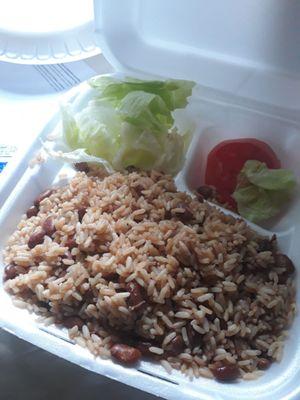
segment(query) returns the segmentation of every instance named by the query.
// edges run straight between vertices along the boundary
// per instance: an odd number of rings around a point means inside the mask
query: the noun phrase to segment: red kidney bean
[[[59,278],[64,277],[67,273],[67,271],[65,270],[61,270],[61,271],[58,275]]]
[[[174,215],[180,220],[183,222],[187,222],[193,219],[193,214],[189,207],[186,203],[178,203],[176,206],[176,208],[180,208],[184,210],[183,212],[175,211],[177,212],[170,212]]]
[[[193,328],[189,323],[186,327],[187,334],[191,349],[192,348],[193,348],[200,345],[201,343],[201,335],[193,329]]]
[[[165,219],[171,219],[173,216],[171,212],[171,210],[169,210],[165,209]]]
[[[135,310],[135,311],[140,309],[144,306],[146,302],[144,296],[143,290],[140,285],[133,281],[131,281],[126,285],[126,289],[130,294],[129,298],[128,299],[128,305],[130,306],[131,310]]]
[[[88,173],[90,169],[87,163],[85,162],[82,162],[74,164],[75,169],[78,171]]]
[[[41,202],[41,201],[50,196],[53,192],[53,190],[52,189],[48,189],[43,192],[35,199],[34,204],[37,208]]]
[[[66,328],[70,329],[75,326],[76,326],[81,330],[84,324],[84,321],[79,317],[73,316],[69,316],[71,317],[68,317],[63,320],[63,324]]]
[[[201,280],[205,285],[209,286],[213,286],[217,283],[220,278],[216,275],[212,273],[206,273],[208,274],[203,274],[203,276],[201,276]]]
[[[22,288],[22,289],[20,293],[23,299],[31,299],[34,294],[32,290],[27,287],[26,287]]]
[[[276,267],[282,268],[290,275],[292,275],[295,271],[295,267],[293,263],[288,256],[284,255],[284,254],[279,253],[274,256]]]
[[[78,216],[79,222],[82,222],[82,220],[86,212],[86,208],[82,208],[78,209]]]
[[[214,365],[211,369],[212,372],[214,376],[217,380],[224,381],[222,382],[236,380],[239,376],[240,374],[238,366],[234,364],[227,364],[220,362]]]
[[[155,357],[155,354],[150,351],[149,348],[154,345],[150,342],[146,342],[140,341],[136,343],[136,348],[140,351],[143,356],[153,358]]]
[[[166,349],[165,349],[168,354],[172,356],[175,356],[183,352],[185,347],[184,342],[181,336],[182,335],[177,334],[166,347]]]
[[[68,238],[65,244],[65,247],[67,247],[71,250],[76,247],[77,247],[77,244],[74,238]]]
[[[130,365],[135,363],[139,361],[142,356],[141,352],[137,348],[133,347],[123,344],[114,344],[111,349],[111,354],[115,359],[124,364]]]
[[[53,219],[52,217],[47,217],[45,221],[43,223],[42,228],[45,232],[45,234],[51,237],[55,232],[56,230]]]
[[[223,330],[227,330],[228,326],[227,322],[223,319],[221,317],[220,319],[220,329]]]
[[[117,273],[116,273],[110,272],[112,273],[104,274],[103,275],[103,276],[106,280],[110,282],[111,281],[116,283],[119,282],[120,275]]]
[[[143,195],[142,192],[143,191],[146,189],[141,185],[139,183],[138,185],[134,187],[134,189],[136,193],[137,196],[139,197]]]
[[[289,277],[289,274],[286,272],[285,272],[281,274],[278,274],[278,283],[281,284],[286,284],[287,281]]]
[[[37,215],[39,211],[38,207],[34,206],[32,206],[27,210],[26,214],[27,218],[30,218]]]
[[[89,289],[82,295],[84,302],[90,303],[92,302],[94,298],[94,294],[92,289]]]
[[[5,266],[4,271],[4,280],[13,279],[20,274],[26,273],[25,272],[25,271],[22,267],[14,265],[15,264],[9,264]]]
[[[42,229],[35,231],[30,237],[28,241],[28,246],[31,250],[32,249],[37,245],[43,243],[46,232]]]
[[[128,171],[128,173],[136,172],[137,170],[138,169],[134,166],[129,166],[127,168],[126,166],[126,170]]]
[[[62,257],[62,259],[74,260],[72,259],[74,259],[70,251],[68,249],[66,252]]]
[[[47,302],[42,301],[38,301],[37,304],[39,307],[42,307],[48,310],[48,312],[51,308],[51,305]]]
[[[210,186],[206,185],[202,185],[196,189],[197,193],[203,197],[204,199],[208,199],[213,197],[214,191],[214,189]]]
[[[273,250],[273,246],[272,241],[271,241],[267,239],[263,239],[259,242],[259,246],[258,250],[261,252],[267,251],[271,251]]]
[[[259,369],[264,370],[268,369],[270,367],[271,363],[271,361],[265,358],[259,358],[257,365]]]
[[[204,198],[201,194],[196,191],[193,193],[195,194],[197,198],[200,203],[203,203],[204,199]]]

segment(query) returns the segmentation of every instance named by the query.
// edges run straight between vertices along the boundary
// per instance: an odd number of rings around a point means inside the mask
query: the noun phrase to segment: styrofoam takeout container
[[[188,153],[185,167],[176,179],[179,189],[192,189],[202,182],[206,155],[214,145],[227,138],[254,137],[264,140],[272,146],[286,168],[291,168],[300,180],[300,113],[300,61],[297,51],[300,11],[300,4],[294,1],[262,0],[229,0],[222,2],[215,0],[190,0],[186,2],[178,0],[132,0],[125,2],[114,0],[95,0],[95,11],[98,39],[105,55],[120,73],[138,77],[167,77],[191,79],[199,82],[188,111],[197,124],[196,134]],[[175,400],[189,399],[212,400],[250,399],[295,400],[300,398],[300,321],[297,315],[285,344],[283,360],[279,364],[274,363],[264,376],[255,381],[243,381],[227,384],[201,378],[190,381],[178,372],[168,375],[159,365],[144,361],[136,368],[127,368],[108,360],[96,359],[86,350],[74,345],[67,337],[65,331],[52,327],[45,327],[35,322],[35,316],[14,307],[1,285],[0,325],[6,330],[44,349],[90,370],[164,398]],[[0,188],[0,220],[1,232],[0,243],[1,249],[24,212],[38,193],[57,181],[59,173],[63,170],[70,174],[71,170],[57,162],[51,161],[31,169],[27,167],[29,161],[41,144],[36,141],[14,170],[7,167]],[[292,258],[297,268],[297,303],[300,304],[299,264],[300,254],[300,198],[298,190],[294,200],[281,215],[259,231],[265,234],[277,233],[281,250]],[[74,109],[78,108],[89,93],[88,85],[84,84],[78,88],[79,94],[74,101]],[[44,140],[57,124],[59,116],[55,116],[39,135]]]
[[[70,62],[83,59],[97,55],[101,53],[95,42],[93,18],[93,0],[78,0],[75,2],[71,0],[53,0],[50,2],[41,2],[34,0],[29,0],[22,2],[18,0],[10,0],[10,2],[6,2],[6,7],[1,9],[0,20],[0,60],[12,63],[23,64],[52,64]]]

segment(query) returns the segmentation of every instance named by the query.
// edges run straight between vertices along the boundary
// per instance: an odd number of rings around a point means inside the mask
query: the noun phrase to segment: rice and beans
[[[8,241],[4,256],[6,266],[4,272],[5,288],[11,294],[16,305],[40,314],[46,324],[54,323],[66,327],[71,338],[97,356],[110,357],[126,365],[132,365],[143,357],[160,363],[170,372],[174,367],[190,377],[214,377],[222,382],[239,378],[252,379],[258,376],[274,362],[281,359],[286,330],[292,322],[295,311],[295,290],[293,284],[294,265],[288,257],[278,251],[275,238],[265,238],[252,231],[243,220],[226,215],[205,200],[212,192],[202,187],[194,197],[177,190],[171,177],[154,171],[146,172],[130,171],[102,177],[88,173],[87,167],[80,170],[67,186],[49,189],[41,194],[27,211]]]

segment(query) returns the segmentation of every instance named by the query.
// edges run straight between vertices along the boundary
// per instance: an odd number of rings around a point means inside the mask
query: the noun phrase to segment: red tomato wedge
[[[207,159],[207,163],[205,177],[205,184],[215,186],[220,198],[226,200],[230,205],[234,206],[235,202],[231,197],[231,195],[235,190],[237,183],[237,178],[246,161],[249,160],[255,160],[266,163],[267,167],[273,169],[280,168],[281,166],[280,162],[276,155],[269,145],[260,140],[248,138],[242,138],[244,139],[227,140],[220,143],[209,152]]]

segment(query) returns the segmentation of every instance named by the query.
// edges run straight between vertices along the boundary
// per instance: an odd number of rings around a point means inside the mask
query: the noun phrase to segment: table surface
[[[0,400],[51,400],[57,398],[64,400],[90,400],[99,399],[108,400],[112,399],[133,400],[137,399],[154,400],[158,398],[91,372],[40,349],[0,329]],[[0,113],[4,127],[0,133],[0,144],[14,144],[21,147],[29,144],[51,116],[57,105],[61,93],[51,86],[45,79],[32,83],[38,71],[32,67],[4,63],[0,63]],[[66,64],[69,69],[76,72],[80,80],[88,79],[89,74],[104,73],[110,72],[112,69],[102,56],[98,56],[85,61],[87,68],[80,71],[80,65]]]
[[[38,348],[0,329],[0,398],[4,400],[51,400],[55,399],[68,400],[100,400],[115,400],[119,399],[126,400],[136,400],[140,399],[147,400],[159,400],[158,398],[123,384],[114,381],[89,371]]]

